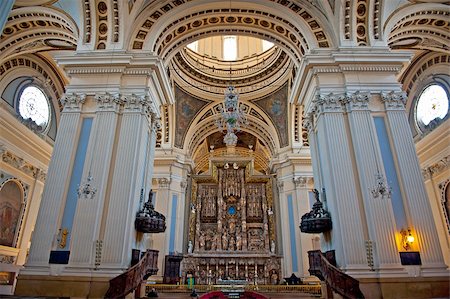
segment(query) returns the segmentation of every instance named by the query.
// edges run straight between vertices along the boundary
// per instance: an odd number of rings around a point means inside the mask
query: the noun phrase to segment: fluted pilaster
[[[80,111],[85,99],[84,95],[71,94],[64,97],[61,101],[65,106],[61,116],[57,140],[56,140],[48,172],[39,212],[33,235],[31,248],[27,263],[28,266],[48,266],[49,255],[54,246],[53,241],[58,231],[63,211],[63,207],[65,203],[65,191],[67,178],[70,177],[71,167],[72,163],[71,158],[76,150],[76,143],[81,123]],[[61,214],[55,216],[55,212]]]
[[[388,130],[392,138],[394,154],[398,162],[399,174],[400,179],[411,221],[409,221],[411,228],[417,236],[418,249],[420,251],[423,268],[436,267],[445,267],[442,253],[430,206],[425,189],[414,145],[413,140],[404,108],[405,98],[403,94],[395,93],[382,94],[382,99],[385,103],[387,119]]]
[[[332,238],[334,247],[337,251],[338,264],[346,270],[367,270],[366,263],[363,227],[363,221],[360,213],[355,213],[355,209],[361,209],[361,204],[359,200],[350,146],[351,142],[349,138],[343,112],[342,102],[344,95],[330,95],[319,96],[315,99],[317,128],[317,149],[320,162],[320,172],[323,177],[322,187],[326,190],[327,204],[333,220]]]
[[[72,242],[70,260],[69,262],[71,266],[78,266],[93,267],[95,258],[95,250],[89,250],[95,245],[94,240],[98,240],[103,210],[107,194],[108,181],[112,155],[114,145],[115,129],[118,121],[119,99],[117,95],[96,95],[97,109],[90,140],[86,160],[87,164],[83,172],[83,178],[86,178],[90,172],[93,179],[91,183],[98,191],[93,198],[80,198],[77,205],[77,210],[72,232]]]
[[[382,269],[385,267],[391,269],[393,266],[400,267],[400,261],[396,246],[395,236],[396,231],[394,215],[391,202],[382,198],[374,198],[370,191],[377,183],[376,176],[382,164],[378,149],[375,145],[376,136],[372,117],[368,106],[371,95],[367,93],[356,92],[347,96],[346,100],[351,136],[355,153],[356,165],[358,171],[361,194],[364,207],[360,207],[364,212],[368,223],[365,227],[368,231],[368,239],[375,243],[375,247],[374,258],[378,268]]]
[[[116,152],[112,181],[110,187],[110,195],[104,227],[104,234],[102,260],[102,267],[111,268],[121,268],[128,267],[131,256],[131,251],[132,237],[134,234],[134,226],[133,226],[135,214],[138,208],[140,193],[141,183],[140,179],[144,170],[146,146],[145,137],[148,133],[149,127],[148,125],[146,97],[139,97],[132,95],[121,97],[121,102],[124,106],[116,147]]]

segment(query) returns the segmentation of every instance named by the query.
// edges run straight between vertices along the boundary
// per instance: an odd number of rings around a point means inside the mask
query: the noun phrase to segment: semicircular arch
[[[280,148],[280,145],[278,139],[273,137],[278,135],[274,127],[267,125],[271,121],[266,119],[267,123],[260,119],[252,115],[247,115],[248,125],[241,127],[241,131],[249,133],[260,139],[267,147],[270,156],[274,156],[276,151]],[[197,148],[207,136],[220,131],[216,124],[217,115],[212,115],[201,121],[194,122],[192,123],[197,123],[189,129],[186,135],[183,148],[187,149],[187,154],[192,155]],[[208,111],[208,108],[203,111]],[[201,118],[202,112],[199,117]]]
[[[62,12],[46,7],[21,7],[11,11],[4,29],[2,33],[2,37],[0,47],[0,61],[6,57],[11,58],[12,56],[46,50],[75,50],[78,42],[78,28],[75,22],[68,16]]]
[[[130,39],[129,50],[148,50],[166,59],[174,55],[175,50],[198,39],[209,36],[227,34],[256,35],[264,39],[272,41],[288,52],[291,57],[298,61],[305,53],[314,48],[326,48],[334,45],[333,33],[328,24],[320,13],[313,11],[312,7],[305,8],[307,4],[294,4],[284,9],[282,4],[277,4],[270,1],[261,1],[257,3],[246,1],[233,2],[233,8],[230,8],[230,1],[201,1],[195,4],[189,3],[170,9],[171,14],[166,18],[165,10],[167,6],[156,7],[152,6],[143,11],[136,21]],[[274,5],[280,5],[279,10],[274,10]]]

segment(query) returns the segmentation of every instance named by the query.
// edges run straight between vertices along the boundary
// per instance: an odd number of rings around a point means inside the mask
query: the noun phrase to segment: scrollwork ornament
[[[345,102],[345,97],[346,96],[337,94],[331,93],[323,95],[319,94],[318,94],[316,98],[313,102],[316,105],[318,113],[329,112],[343,112],[343,108],[342,103]]]
[[[128,94],[130,95],[121,95],[120,99],[122,104],[124,105],[124,110],[127,111],[133,111],[146,112],[147,107],[149,103],[149,99],[148,96],[144,95]]]
[[[84,94],[68,93],[63,96],[60,101],[64,108],[63,112],[67,112],[71,111],[76,112],[80,112],[83,104],[85,103],[86,99],[86,95]]]
[[[347,94],[344,100],[347,108],[347,111],[364,110],[368,110],[369,107],[370,93],[368,92],[355,91],[357,92]]]
[[[381,93],[381,99],[385,105],[385,109],[388,110],[403,110],[405,109],[406,101],[407,98],[405,93],[403,92],[396,92],[392,91],[385,93]]]
[[[309,113],[304,117],[302,125],[307,130],[309,134],[313,131],[314,125],[314,118],[312,114]]]
[[[94,97],[97,103],[98,108],[101,110],[116,110],[118,107],[120,103],[120,96],[117,94],[112,94],[107,93],[103,94],[98,94]]]

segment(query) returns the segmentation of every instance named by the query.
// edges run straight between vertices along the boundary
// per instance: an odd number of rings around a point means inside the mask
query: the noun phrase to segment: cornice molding
[[[434,176],[448,169],[450,165],[450,156],[446,156],[437,162],[427,167],[423,168],[422,169],[422,175],[425,180],[430,179]]]
[[[0,153],[1,161],[26,174],[27,175],[32,177],[44,183],[47,175],[45,171],[35,166],[29,162],[9,151],[8,151],[4,145],[0,145]]]

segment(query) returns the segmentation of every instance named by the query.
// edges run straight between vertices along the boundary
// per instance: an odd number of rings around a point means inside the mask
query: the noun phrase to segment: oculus
[[[24,88],[20,96],[19,100],[18,111],[21,117],[26,120],[30,119],[34,122],[40,127],[40,132],[44,131],[47,127],[49,123],[50,117],[50,109],[48,99],[42,90],[35,86],[31,85]]]
[[[432,127],[439,123],[447,117],[449,108],[449,102],[448,95],[446,91],[441,85],[437,84],[431,84],[424,88],[419,97],[417,101],[416,112],[416,119],[417,123],[421,129],[425,129],[431,126]]]

